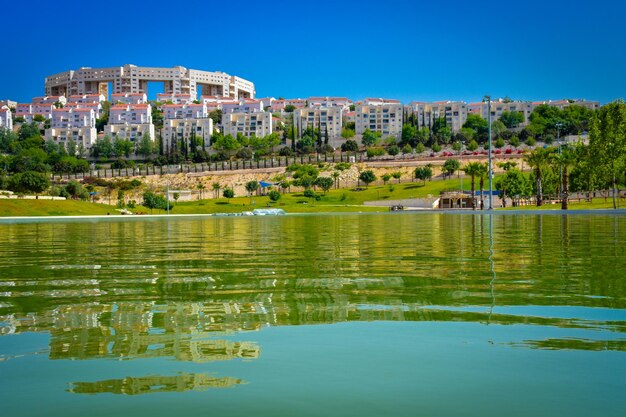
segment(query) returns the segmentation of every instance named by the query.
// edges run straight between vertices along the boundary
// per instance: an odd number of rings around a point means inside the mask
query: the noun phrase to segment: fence
[[[233,160],[205,163],[181,164],[157,166],[153,165],[142,165],[132,168],[113,168],[92,170],[86,173],[54,174],[50,177],[54,180],[71,179],[82,179],[87,176],[102,178],[141,176],[188,173],[199,173],[221,171],[229,171],[286,167],[295,163],[306,164],[325,162],[363,162],[363,154],[351,153],[339,154],[323,154],[267,158],[255,160]]]

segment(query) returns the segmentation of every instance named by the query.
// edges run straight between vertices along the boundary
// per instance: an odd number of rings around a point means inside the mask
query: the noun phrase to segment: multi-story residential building
[[[222,126],[224,135],[230,134],[234,136],[240,133],[247,137],[254,135],[258,137],[263,137],[272,133],[273,129],[273,124],[272,113],[268,112],[258,112],[256,113],[226,113],[222,115]]]
[[[498,99],[491,102],[491,114],[492,122],[500,119],[503,112],[521,112],[525,118],[521,125],[525,125],[528,123],[530,115],[534,107],[531,102],[523,101],[515,101]],[[489,116],[488,102],[475,102],[468,105],[469,113],[474,114],[478,114],[482,117],[487,120]]]
[[[105,101],[106,97],[102,94],[82,94],[77,95],[71,95],[66,102],[71,103],[84,104],[101,103]]]
[[[264,110],[263,102],[259,100],[253,99],[243,99],[237,102],[225,102],[221,103],[221,106],[223,113],[248,113],[263,112]]]
[[[179,93],[181,94],[169,93],[158,93],[157,96],[157,101],[163,103],[168,103],[170,102],[174,104],[186,104],[194,102],[196,98],[189,94],[185,94]]]
[[[468,111],[468,106],[465,102],[457,101],[442,101],[438,102],[410,102],[406,110],[416,116],[417,122],[419,128],[426,127],[430,129],[432,128],[436,120],[441,118],[445,119],[447,125],[454,133],[460,130],[467,119]]]
[[[229,75],[222,72],[212,72],[189,69],[181,66],[177,66],[170,68],[140,67],[129,64],[120,67],[100,68],[91,68],[83,67],[77,70],[72,70],[45,77],[45,90],[47,95],[102,94],[108,97],[110,93],[148,93],[148,82],[163,82],[165,94],[188,94],[196,98],[201,91],[203,95],[218,95],[236,98],[254,98],[255,92],[253,83],[239,77]]]
[[[256,99],[262,102],[263,109],[267,109],[267,108],[272,106],[273,103],[276,99],[273,97],[267,97],[263,98],[258,98]]]
[[[52,110],[51,127],[45,130],[45,136],[46,140],[51,140],[67,149],[68,142],[71,140],[77,145],[81,145],[86,149],[90,148],[96,141],[97,135],[95,126],[96,120],[96,115],[93,109],[89,108],[75,108],[71,106]]]
[[[306,107],[306,100],[302,99],[279,99],[274,101],[270,107],[272,112],[283,112],[286,106],[290,105],[297,109],[298,108],[302,108]]]
[[[162,106],[163,115],[164,119],[188,119],[195,118],[193,119],[208,118],[207,109],[206,104],[197,104],[192,103],[188,104],[166,104]]]
[[[132,141],[138,141],[146,132],[150,137],[153,141],[155,137],[154,126],[152,122],[152,109],[150,104],[136,104],[132,105],[126,104],[119,104],[111,107],[109,111],[109,121],[104,130],[105,134],[113,138],[118,137]]]
[[[400,137],[402,131],[403,107],[397,100],[371,99],[366,99],[357,103],[355,109],[356,117],[355,126],[357,135],[362,135],[368,129],[374,132],[379,132],[384,137],[392,136],[397,138]]]
[[[213,133],[213,121],[208,116],[207,106],[204,104],[195,104],[169,104],[163,105],[164,119],[162,134],[165,146],[170,150],[174,143],[183,140],[187,142],[187,146],[189,146],[189,141],[194,137],[202,139],[202,146],[207,149],[210,145],[210,140]]]
[[[583,99],[576,99],[572,100],[552,100],[538,101],[532,102],[532,110],[540,105],[546,104],[550,106],[556,107],[562,110],[571,105],[576,105],[584,107],[588,109],[593,110],[600,108],[600,103],[595,101],[591,101]]]
[[[25,103],[24,103],[18,103],[16,108],[16,112],[15,116],[23,118],[27,123],[31,123],[36,115],[40,115],[45,118],[50,119],[52,114],[52,110],[55,109],[54,104]]]
[[[0,129],[12,130],[13,126],[12,113],[8,106],[0,106]]]
[[[41,104],[50,105],[48,104],[56,105],[61,104],[59,105],[64,106],[66,104],[68,100],[65,96],[42,96],[38,97],[35,97],[30,101],[34,104]]]
[[[294,120],[299,136],[302,137],[302,133],[308,128],[319,129],[321,134],[324,135],[327,131],[329,138],[336,138],[340,137],[342,128],[342,107],[318,108],[312,108],[308,107],[303,109],[296,109],[294,112]]]
[[[18,103],[16,101],[8,100],[0,100],[0,108],[5,106],[10,109],[15,109]]]
[[[86,109],[92,109],[97,117],[100,117],[102,113],[103,109],[102,104],[98,102],[86,103],[85,103],[68,102],[63,108],[70,108],[79,109],[77,108]]]
[[[307,100],[307,107],[316,108],[325,108],[338,107],[345,111],[349,110],[350,105],[352,105],[352,101],[350,99],[343,97],[309,97]]]
[[[148,102],[146,93],[115,93],[110,96],[110,102],[116,104],[116,103],[129,104],[144,104]]]

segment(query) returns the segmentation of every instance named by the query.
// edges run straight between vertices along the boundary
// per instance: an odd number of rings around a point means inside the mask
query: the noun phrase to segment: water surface
[[[404,213],[389,214],[83,221],[0,224],[0,389],[4,416],[96,416],[245,415],[352,416],[409,415],[439,416],[454,415],[498,416],[505,415],[621,416],[626,405],[626,252],[626,215],[557,215]]]

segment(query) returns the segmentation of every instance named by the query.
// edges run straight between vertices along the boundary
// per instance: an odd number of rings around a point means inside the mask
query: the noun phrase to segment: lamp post
[[[559,195],[559,196],[562,201],[563,197],[563,168],[562,161],[559,161],[560,169]],[[555,124],[557,131],[558,155],[561,156],[562,152],[560,137],[560,129],[562,126],[562,122],[561,124],[560,122]]]
[[[461,169],[459,169],[460,188],[462,194],[463,192],[463,188],[462,169],[462,165],[463,147],[463,142],[464,141],[460,140],[460,152],[459,150],[460,156],[460,163]]]
[[[491,109],[491,97],[488,95],[484,97],[487,99],[488,107],[488,165],[489,187],[489,205],[488,209],[491,210],[493,209],[493,182],[492,153],[492,145],[491,130],[492,124]]]

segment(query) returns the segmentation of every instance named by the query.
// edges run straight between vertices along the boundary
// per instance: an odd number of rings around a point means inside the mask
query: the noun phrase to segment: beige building
[[[294,112],[294,118],[299,136],[300,138],[303,132],[309,127],[315,129],[319,129],[322,136],[323,136],[327,130],[329,138],[336,138],[340,137],[342,128],[342,107],[320,108],[312,108],[309,107],[301,109],[296,109]]]
[[[48,95],[103,94],[106,98],[111,93],[148,93],[148,82],[163,82],[165,94],[188,94],[196,98],[201,89],[203,95],[218,95],[237,98],[254,98],[255,92],[253,83],[247,80],[220,72],[212,72],[189,69],[181,66],[176,66],[171,68],[143,67],[127,64],[121,67],[99,68],[93,68],[83,67],[77,70],[72,70],[45,77],[45,90]]]
[[[45,139],[54,141],[58,145],[62,146],[67,150],[67,143],[71,140],[77,145],[81,145],[86,149],[90,148],[96,141],[97,135],[95,126],[96,120],[96,115],[93,109],[87,108],[80,108],[67,107],[63,108],[52,110],[51,127],[45,130]]]
[[[432,129],[436,120],[442,118],[446,120],[446,125],[454,132],[458,132],[466,121],[469,109],[467,103],[460,101],[440,101],[438,102],[411,102],[407,107],[407,111],[415,115],[417,119],[418,128],[426,127]]]
[[[396,100],[374,99],[366,99],[360,102],[357,102],[355,110],[355,126],[357,135],[362,135],[366,129],[375,132],[380,132],[383,138],[390,136],[400,137],[402,130],[403,106]]]
[[[258,137],[265,137],[273,132],[272,128],[273,124],[272,115],[270,112],[258,112],[256,113],[226,113],[222,115],[222,126],[224,135],[231,134],[233,137],[240,133],[247,137],[254,135]]]
[[[162,136],[165,145],[169,150],[175,141],[185,140],[188,146],[190,139],[194,136],[202,140],[202,146],[207,149],[210,145],[210,140],[213,133],[213,120],[209,118],[206,104],[167,104],[162,106],[164,118]]]
[[[105,126],[104,133],[112,138],[119,137],[136,143],[146,132],[154,142],[155,136],[155,131],[152,122],[152,109],[150,104],[136,104],[132,105],[126,104],[119,104],[111,107],[109,111],[109,123]]]

